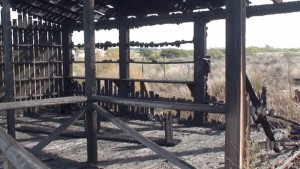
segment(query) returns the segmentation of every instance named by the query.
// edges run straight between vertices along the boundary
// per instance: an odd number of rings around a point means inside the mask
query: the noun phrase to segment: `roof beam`
[[[61,7],[57,5],[53,5],[53,4],[42,1],[36,1],[38,0],[33,1],[29,0],[21,0],[23,1],[17,0],[17,3],[22,3],[30,8],[35,9],[43,12],[39,12],[41,13],[45,13],[45,15],[51,15],[49,14],[57,15],[63,17],[64,17],[67,19],[77,20],[81,18],[83,18],[76,13],[71,11],[70,11],[67,9]]]
[[[14,11],[15,10],[25,12],[38,17],[43,18],[43,20],[44,20],[56,23],[60,23],[68,19],[69,18],[64,17],[61,15],[56,14],[51,12],[52,13],[48,13],[46,12],[42,9],[37,8],[31,5],[25,3],[21,1],[12,1],[11,3]],[[53,19],[54,18],[56,19]]]
[[[226,9],[219,9],[214,11],[205,11],[196,13],[182,14],[178,14],[163,16],[155,16],[144,18],[119,19],[117,20],[109,20],[95,23],[95,27],[97,30],[102,29],[110,29],[117,28],[121,25],[128,24],[131,28],[138,27],[154,25],[163,24],[178,24],[186,22],[192,22],[196,19],[202,19],[207,21],[225,19],[225,15]],[[300,1],[296,1],[292,2],[288,2],[277,4],[272,4],[252,6],[247,7],[247,17],[260,16],[268,15],[285,13],[300,12]],[[77,24],[73,26],[73,30],[83,30],[83,24]]]

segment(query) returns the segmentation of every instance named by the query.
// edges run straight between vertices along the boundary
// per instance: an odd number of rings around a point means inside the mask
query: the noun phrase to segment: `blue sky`
[[[272,15],[248,18],[246,24],[246,46],[254,46],[263,47],[267,45],[278,48],[300,48],[300,11],[295,13]],[[166,25],[152,26],[143,27],[139,29],[132,29],[130,32],[130,41],[149,42],[153,41],[156,42],[170,42],[178,40],[193,40],[193,23],[184,23],[186,24],[174,25],[170,24]],[[208,48],[215,47],[225,47],[225,20],[220,20],[216,21],[212,21],[207,24],[208,30],[208,37],[207,42]],[[96,32],[96,42],[106,42],[104,41],[118,42],[118,30],[113,30],[111,31],[104,31]],[[73,36],[74,44],[83,43],[83,38],[82,33],[74,32]],[[271,0],[252,0],[252,4],[268,3],[272,3]],[[192,44],[182,46],[182,48],[192,48]]]

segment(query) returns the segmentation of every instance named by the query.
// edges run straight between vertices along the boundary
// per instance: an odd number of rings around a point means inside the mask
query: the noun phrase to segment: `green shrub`
[[[193,56],[193,51],[191,50],[183,50],[170,48],[168,49],[163,49],[161,50],[161,54],[160,54],[162,57],[171,58],[188,57]]]
[[[140,51],[140,55],[146,58],[151,61],[157,61],[160,57],[158,53],[153,51],[154,50],[152,50],[145,48],[141,48]]]
[[[211,48],[207,50],[207,55],[213,57],[211,58],[221,59],[219,58],[224,58],[225,56],[225,49],[219,48]]]
[[[288,50],[289,51],[284,52],[283,55],[285,57],[291,57],[300,56],[300,53],[298,52],[296,52]]]
[[[258,54],[260,51],[261,53],[261,48],[252,46],[248,47],[246,49],[246,56],[254,56]]]

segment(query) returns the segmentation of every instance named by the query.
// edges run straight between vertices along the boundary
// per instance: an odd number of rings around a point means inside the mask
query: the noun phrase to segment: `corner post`
[[[83,13],[84,35],[84,41],[85,47],[84,45],[85,55],[85,83],[86,81],[85,90],[85,94],[88,99],[87,103],[86,120],[86,125],[87,145],[87,162],[90,164],[96,164],[98,159],[97,148],[97,119],[96,112],[92,108],[92,96],[96,94],[96,90],[95,61],[95,38],[94,15],[94,0],[83,0]]]
[[[226,121],[225,146],[225,168],[243,168],[245,160],[245,115],[246,108],[245,79],[245,38],[246,16],[246,1],[242,0],[227,0],[226,3],[226,72],[226,115],[225,119]]]
[[[197,103],[203,103],[204,97],[206,92],[205,89],[205,76],[204,59],[207,50],[206,37],[206,21],[202,20],[195,20],[194,23],[194,84],[192,92],[192,96],[194,97],[194,102]],[[194,120],[197,126],[201,126],[202,125],[207,121],[206,118],[206,113],[204,112],[194,112]]]
[[[5,66],[4,67],[5,77],[4,82],[5,80],[5,86],[6,92],[5,101],[8,102],[12,102],[15,100],[14,97],[14,85],[13,64],[12,43],[12,31],[11,27],[10,6],[10,1],[8,0],[2,0],[2,12],[1,17],[2,15],[3,33],[3,37],[4,49],[3,47],[4,53],[4,62]],[[11,111],[7,111],[7,126],[8,134],[9,134],[14,138],[16,137],[15,132],[15,111],[13,110],[9,110]]]

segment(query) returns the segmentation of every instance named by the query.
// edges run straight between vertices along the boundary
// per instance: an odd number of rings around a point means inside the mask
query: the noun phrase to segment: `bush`
[[[168,49],[162,49],[161,54],[161,56],[169,58],[175,58],[184,57],[188,57],[193,56],[193,51],[191,50],[186,50],[174,49],[170,48]]]
[[[144,48],[141,48],[140,51],[140,55],[145,57],[149,60],[152,61],[156,61],[160,57],[157,52],[155,52],[152,50]]]
[[[300,56],[300,53],[298,52],[296,52],[288,50],[289,51],[284,52],[283,55],[285,57],[291,57]]]
[[[213,57],[211,58],[221,59],[219,58],[224,58],[225,56],[225,49],[219,48],[211,48],[207,50],[207,55]]]
[[[260,51],[261,53],[261,48],[252,46],[251,47],[247,47],[246,50],[246,56],[254,56],[258,54]]]

